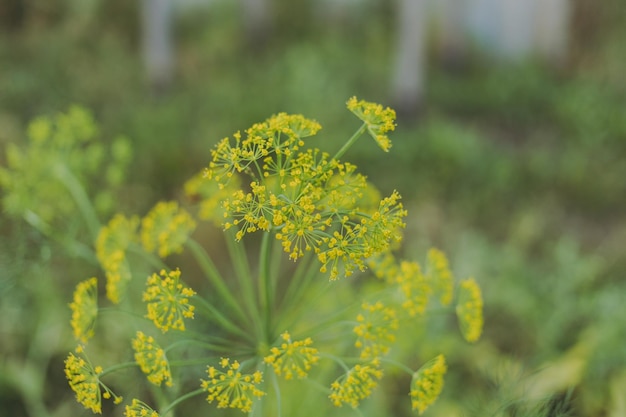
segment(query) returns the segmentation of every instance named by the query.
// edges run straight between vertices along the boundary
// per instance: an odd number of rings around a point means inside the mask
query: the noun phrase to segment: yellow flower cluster
[[[233,192],[241,187],[241,181],[239,176],[233,176],[227,185],[220,188],[215,182],[206,180],[206,174],[202,172],[189,179],[184,185],[185,193],[192,203],[197,203],[199,206],[197,214],[198,218],[202,220],[211,220],[218,226],[222,224],[225,212],[222,206],[222,201],[228,198]]]
[[[352,97],[347,101],[347,108],[366,124],[368,132],[377,143],[386,153],[391,148],[391,142],[386,133],[395,129],[395,124],[396,114],[394,110],[388,107],[384,108],[379,104],[369,102]]]
[[[259,370],[251,374],[242,374],[239,370],[241,365],[236,361],[230,362],[229,358],[222,358],[220,364],[225,371],[221,371],[211,366],[207,367],[208,380],[201,380],[201,388],[208,392],[207,402],[211,403],[216,400],[219,408],[237,408],[246,413],[252,411],[253,397],[261,398],[265,393],[257,387],[262,381],[262,374]]]
[[[157,251],[158,255],[162,258],[164,258],[171,254],[182,251],[183,246],[189,236],[195,228],[196,224],[192,217],[183,209],[179,207],[177,202],[173,201],[169,202],[160,202],[142,219],[141,241],[145,249],[149,252]]]
[[[402,306],[409,314],[412,317],[423,314],[426,310],[432,290],[431,285],[423,274],[419,265],[417,262],[402,261],[400,265],[400,272],[397,277],[397,281],[404,298]]]
[[[98,313],[97,284],[97,279],[93,277],[85,281],[81,282],[77,285],[73,295],[73,301],[69,304],[72,314],[70,323],[73,330],[74,337],[80,342],[84,344],[94,335],[94,328]]]
[[[63,113],[59,113],[53,117],[38,117],[28,125],[28,147],[22,150],[14,143],[7,141],[6,154],[6,169],[0,166],[0,185],[3,189],[3,207],[10,215],[36,217],[44,224],[51,225],[72,217],[76,212],[76,206],[69,190],[61,177],[70,172],[74,180],[93,182],[97,178],[104,154],[104,147],[96,139],[98,130],[91,114],[82,107],[73,106]]]
[[[448,264],[448,260],[443,252],[432,247],[428,252],[427,258],[428,260],[428,273],[430,280],[433,285],[435,293],[439,296],[439,300],[443,306],[447,306],[452,302],[453,292],[453,286],[454,280]]]
[[[289,332],[284,332],[281,336],[283,341],[279,347],[272,347],[270,350],[271,353],[264,358],[264,362],[272,366],[277,375],[283,375],[286,380],[292,379],[294,375],[300,378],[305,378],[313,365],[317,363],[319,359],[318,349],[311,347],[313,342],[311,338],[297,341],[292,341]]]
[[[384,372],[379,368],[380,364],[378,360],[374,360],[366,364],[357,364],[343,375],[331,384],[331,394],[328,396],[333,404],[338,407],[347,404],[354,408],[358,407],[360,401],[370,396],[373,390],[378,384],[378,380],[382,378]]]
[[[470,278],[459,283],[459,292],[456,310],[457,315],[461,331],[465,339],[469,342],[476,342],[481,336],[483,325],[483,302],[480,288],[474,279]]]
[[[147,304],[147,313],[146,317],[153,321],[157,328],[161,329],[165,333],[171,329],[184,331],[185,327],[184,318],[193,318],[195,306],[189,304],[189,298],[196,294],[192,289],[185,287],[180,282],[180,269],[168,272],[162,270],[159,275],[155,274],[151,275],[147,280],[147,288],[143,295],[143,299]]]
[[[123,215],[117,213],[109,222],[106,226],[102,227],[95,242],[96,254],[100,264],[104,271],[107,279],[106,288],[107,298],[115,303],[119,303],[127,282],[131,279],[130,268],[126,259],[126,252],[129,245],[137,239],[137,230],[140,220],[136,217],[127,218]]]
[[[142,331],[137,331],[137,336],[132,341],[132,347],[135,353],[135,359],[142,371],[150,382],[158,386],[163,382],[168,386],[172,386],[172,378],[168,361],[165,352],[156,342],[152,336],[146,336]]]
[[[100,380],[99,376],[104,370],[99,366],[93,367],[89,361],[82,357],[76,356],[71,352],[65,361],[65,374],[71,388],[75,392],[76,400],[86,408],[95,413],[101,414],[101,404],[102,398],[108,399],[113,397],[116,405],[122,401],[122,397],[117,396],[105,385]],[[83,354],[82,348],[79,346],[76,351]],[[104,392],[100,391],[104,388]]]
[[[146,404],[139,400],[133,399],[130,406],[128,404],[125,408],[124,417],[159,417],[159,414]]]
[[[432,405],[439,396],[443,388],[444,382],[443,378],[447,370],[445,359],[443,355],[439,355],[427,363],[414,373],[412,378],[410,394],[413,410],[417,410],[420,415],[431,405]]]
[[[360,357],[361,360],[369,360],[386,355],[390,349],[390,345],[395,341],[395,336],[394,332],[399,328],[399,323],[394,309],[390,307],[386,307],[379,301],[374,304],[370,304],[366,302],[362,304],[362,312],[358,314],[357,319],[359,323],[354,329],[354,332],[357,336],[355,347],[361,350]]]
[[[355,165],[341,162],[316,149],[301,151],[303,137],[315,134],[319,128],[318,124],[301,116],[281,113],[247,130],[245,139],[238,133],[233,147],[227,137],[221,141],[212,152],[213,158],[206,172],[207,177],[222,187],[229,184],[235,173],[244,173],[252,179],[246,188],[233,191],[223,202],[225,229],[237,227],[236,238],[240,240],[249,233],[272,230],[292,261],[301,258],[307,250],[316,253],[323,272],[330,272],[330,278],[335,279],[341,274],[349,277],[356,269],[365,270],[367,258],[388,248],[391,243],[400,241],[406,213],[400,201],[400,195],[395,191],[371,209],[371,203],[363,198],[365,192],[372,194],[364,176],[356,172]],[[360,202],[367,203],[359,208]]]

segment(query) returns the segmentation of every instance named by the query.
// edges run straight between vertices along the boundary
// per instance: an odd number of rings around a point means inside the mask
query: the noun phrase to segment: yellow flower
[[[427,363],[414,373],[412,378],[410,394],[413,410],[417,410],[420,415],[438,398],[443,388],[444,382],[443,378],[447,370],[444,355],[439,355]]]
[[[159,256],[163,258],[173,253],[181,252],[184,244],[189,236],[196,227],[196,223],[186,211],[178,206],[178,202],[173,201],[169,202],[159,202],[155,206],[142,220],[141,240],[144,247],[149,253],[157,250]]]
[[[147,302],[147,308],[148,312],[146,317],[153,321],[157,328],[161,329],[164,333],[172,329],[184,331],[185,329],[184,318],[194,318],[194,306],[189,304],[189,298],[196,294],[192,289],[185,287],[179,282],[180,276],[180,269],[168,272],[161,270],[160,276],[155,273],[148,278],[147,283],[147,288],[143,295],[143,300]]]
[[[334,406],[340,407],[345,403],[354,408],[358,407],[360,401],[370,396],[373,390],[378,384],[377,380],[382,378],[383,372],[379,367],[379,361],[375,360],[366,365],[357,364],[345,374],[336,380],[331,385],[331,393],[329,397]]]
[[[470,278],[459,283],[459,292],[456,310],[457,315],[461,331],[465,339],[469,342],[476,342],[481,336],[483,324],[483,302],[480,288],[474,279]]]
[[[231,196],[233,192],[241,187],[241,181],[238,175],[233,176],[227,185],[223,187],[219,187],[214,181],[210,181],[206,176],[206,173],[202,172],[189,179],[184,185],[185,193],[194,203],[198,202],[199,206],[197,216],[203,220],[211,220],[218,226],[222,224],[224,217],[225,211],[222,207],[222,202]]]
[[[428,282],[422,273],[419,264],[415,262],[402,261],[400,265],[400,272],[397,278],[397,282],[404,297],[402,307],[407,310],[411,317],[424,314],[427,306],[432,289]]]
[[[152,336],[147,336],[142,332],[138,330],[136,338],[132,340],[132,347],[135,352],[135,359],[139,365],[142,371],[150,382],[158,386],[163,382],[168,386],[172,386],[172,378],[168,361],[164,350],[157,344]]]
[[[399,325],[395,310],[389,307],[385,307],[380,301],[374,304],[370,304],[366,302],[362,305],[362,313],[358,313],[357,320],[360,323],[354,328],[354,332],[357,336],[355,347],[361,349],[360,360],[370,360],[387,354],[389,350],[389,345],[395,341],[395,336],[394,332],[398,329]]]
[[[101,366],[93,367],[89,361],[85,358],[76,356],[71,352],[65,361],[65,374],[71,388],[75,392],[76,400],[86,408],[95,413],[101,414],[101,404],[102,398],[107,399],[113,397],[115,404],[119,404],[123,398],[116,395],[105,385],[101,382],[99,377],[103,371]],[[76,348],[77,353],[82,353],[82,347]]]
[[[286,380],[292,379],[294,375],[300,378],[305,378],[312,366],[318,362],[319,358],[318,350],[309,346],[313,343],[311,338],[297,341],[292,341],[289,332],[284,332],[281,336],[283,341],[279,347],[272,347],[269,355],[264,358],[265,363],[270,364],[277,375],[283,375]]]
[[[107,225],[101,228],[95,243],[96,251],[96,255],[102,268],[104,269],[107,280],[106,289],[107,298],[114,303],[119,303],[127,283],[131,278],[130,268],[126,259],[126,251],[129,245],[137,239],[136,231],[139,224],[139,219],[135,216],[128,218],[121,214],[117,214],[111,219]]]
[[[130,406],[127,405],[125,408],[124,416],[129,417],[159,417],[159,414],[146,404],[139,400],[133,399]]]
[[[237,408],[244,412],[250,412],[253,404],[253,397],[261,398],[265,393],[257,387],[262,381],[262,373],[257,371],[252,374],[243,374],[239,371],[240,367],[239,362],[235,361],[231,363],[228,358],[222,358],[220,364],[225,371],[221,371],[210,365],[207,369],[208,380],[201,380],[201,388],[208,392],[207,401],[210,403],[217,401],[217,408]]]
[[[391,142],[386,133],[395,129],[395,122],[396,114],[394,110],[388,107],[383,109],[382,105],[369,102],[352,97],[347,101],[347,108],[366,124],[368,132],[377,143],[386,153],[391,148]]]
[[[453,277],[448,265],[448,261],[444,253],[434,248],[431,248],[428,253],[428,274],[435,291],[439,296],[440,301],[443,306],[447,306],[452,302],[453,292]]]
[[[74,336],[78,341],[84,344],[94,335],[94,329],[98,311],[97,286],[97,279],[93,277],[78,284],[73,295],[73,301],[69,305],[72,311],[72,315],[70,323],[73,330]]]

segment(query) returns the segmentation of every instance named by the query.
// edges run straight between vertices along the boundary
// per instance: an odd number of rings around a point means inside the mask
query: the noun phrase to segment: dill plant
[[[101,284],[95,276],[77,284],[71,304],[71,324],[77,347],[65,360],[65,374],[78,402],[95,413],[102,413],[102,399],[112,399],[115,404],[124,402],[109,374],[135,367],[151,389],[135,390],[124,407],[126,417],[173,415],[178,406],[198,395],[217,408],[229,408],[256,415],[281,415],[289,400],[281,392],[289,391],[295,382],[326,397],[329,406],[358,408],[376,390],[389,367],[407,373],[412,382],[406,387],[407,403],[421,415],[440,395],[447,367],[444,355],[436,356],[416,370],[391,358],[398,333],[414,330],[416,321],[426,319],[431,309],[443,309],[457,315],[461,333],[469,343],[479,339],[482,327],[482,295],[474,279],[462,281],[456,286],[445,255],[435,248],[428,252],[425,268],[414,261],[399,259],[393,254],[401,243],[406,213],[397,190],[384,198],[351,163],[341,160],[346,152],[363,134],[369,134],[386,153],[392,145],[387,133],[395,129],[395,111],[377,104],[351,98],[346,107],[363,122],[334,156],[305,145],[322,128],[317,122],[298,115],[281,113],[221,141],[213,148],[207,168],[185,184],[185,193],[196,203],[184,206],[175,201],[159,201],[144,217],[115,214],[94,236],[94,254],[107,282]],[[106,367],[91,362],[90,342],[108,322],[98,324],[100,314],[117,310],[131,319],[116,323],[127,336],[131,354],[127,361]],[[199,222],[214,222],[223,228],[231,266],[215,261],[195,236]],[[171,254],[186,252],[198,263],[189,275],[171,262]],[[72,193],[93,226],[95,214],[79,191]],[[106,301],[97,294],[99,286],[105,289]],[[260,235],[260,240],[248,243],[249,235]],[[11,179],[11,171],[5,171],[5,182]]]

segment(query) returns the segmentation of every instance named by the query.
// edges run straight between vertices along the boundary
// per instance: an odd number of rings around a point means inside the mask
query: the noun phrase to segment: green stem
[[[191,250],[196,260],[211,283],[219,295],[233,310],[237,314],[241,320],[246,321],[246,317],[240,305],[234,297],[232,293],[227,286],[223,278],[216,267],[213,262],[204,249],[198,242],[190,238],[186,243],[187,247]]]
[[[265,232],[262,239],[259,258],[259,294],[260,302],[263,313],[263,320],[265,327],[265,340],[268,344],[272,342],[271,325],[271,311],[273,304],[273,297],[275,289],[275,280],[270,275],[269,268],[270,248],[270,244],[269,244],[271,235],[269,232]]]
[[[250,341],[253,341],[252,337],[242,329],[226,317],[214,306],[208,301],[202,297],[195,297],[195,300],[199,300],[201,305],[205,310],[208,314],[208,318],[211,319],[218,324],[225,330],[242,337]]]
[[[244,298],[244,304],[247,309],[248,315],[252,321],[259,340],[262,336],[263,332],[262,326],[259,315],[259,311],[254,291],[254,281],[251,274],[247,255],[243,246],[242,242],[237,242],[234,236],[235,232],[231,231],[226,238],[227,247],[230,255],[235,274],[238,280],[241,291]]]
[[[288,284],[287,289],[283,297],[281,305],[281,311],[288,311],[296,302],[297,294],[299,295],[302,291],[302,282],[305,278],[314,273],[317,268],[314,255],[308,252],[304,259],[300,260]]]
[[[113,372],[115,372],[121,369],[124,369],[138,366],[137,362],[133,361],[131,362],[126,362],[114,365],[111,366],[104,370],[103,371],[103,372],[99,374],[99,378]]]
[[[415,372],[415,371],[403,364],[394,360],[382,357],[378,358],[383,362],[385,362],[395,366],[411,375],[412,376]]]
[[[342,147],[334,156],[332,159],[337,160],[341,158],[345,153],[358,139],[363,133],[365,133],[367,126],[365,122],[352,136]]]
[[[148,252],[141,246],[135,243],[131,243],[127,248],[127,252],[138,255],[150,265],[158,270],[169,269],[168,265],[167,265],[158,257],[152,253]]]
[[[205,390],[201,388],[196,390],[195,390],[188,393],[182,396],[175,400],[159,412],[159,416],[163,417],[169,413],[175,406],[184,401],[188,399],[201,394],[205,392]]]
[[[50,238],[58,242],[73,256],[77,256],[97,265],[98,261],[91,246],[87,245],[63,235],[55,233],[51,226],[44,221],[35,213],[29,210],[26,210],[23,215],[23,219],[29,224],[45,236]]]
[[[56,178],[60,180],[70,193],[78,207],[85,221],[90,233],[93,242],[95,241],[98,235],[101,225],[91,202],[81,183],[65,165],[59,163],[54,165],[54,174]]]

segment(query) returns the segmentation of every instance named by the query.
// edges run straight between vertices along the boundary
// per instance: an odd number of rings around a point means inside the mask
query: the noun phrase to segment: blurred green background
[[[350,95],[402,109],[390,154],[382,155],[374,143],[363,140],[346,155],[385,193],[398,189],[409,211],[404,256],[421,260],[431,245],[446,251],[456,276],[474,275],[483,287],[486,308],[484,338],[474,346],[463,346],[451,366],[444,394],[428,415],[555,415],[620,417],[626,415],[626,80],[626,7],[622,0],[571,0],[567,46],[558,62],[543,59],[532,52],[512,57],[497,57],[477,41],[450,52],[441,40],[443,31],[434,24],[425,29],[422,93],[413,105],[398,101],[392,90],[398,47],[397,2],[380,0],[342,1],[273,0],[264,18],[256,19],[245,11],[255,2],[181,1],[170,11],[171,72],[155,76],[146,67],[141,2],[121,0],[4,0],[0,5],[0,164],[5,165],[7,144],[27,145],[27,123],[38,115],[54,115],[77,103],[92,111],[104,142],[123,134],[132,141],[134,158],[118,197],[116,211],[144,214],[156,201],[181,195],[183,182],[206,166],[213,143],[279,111],[305,114],[324,126],[314,145],[332,152],[359,126],[343,106]],[[23,417],[89,415],[74,400],[62,372],[66,352],[73,348],[67,305],[76,282],[99,273],[97,268],[45,238],[26,223],[3,213],[0,217],[0,415]],[[445,338],[431,343],[453,343]]]

